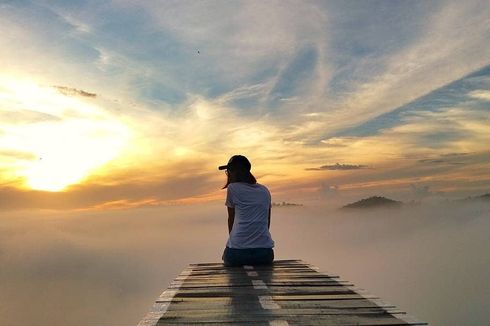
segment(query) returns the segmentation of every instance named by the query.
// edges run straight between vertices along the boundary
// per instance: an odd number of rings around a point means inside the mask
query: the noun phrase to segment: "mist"
[[[188,263],[220,261],[227,234],[225,206],[221,203],[98,212],[17,211],[0,213],[0,325],[135,325],[144,316],[154,300]],[[315,204],[296,207],[273,207],[271,232],[276,243],[276,259],[302,259],[326,272],[336,274],[416,317],[433,325],[489,325],[490,285],[488,281],[490,237],[490,204],[439,203],[399,209],[343,211]]]

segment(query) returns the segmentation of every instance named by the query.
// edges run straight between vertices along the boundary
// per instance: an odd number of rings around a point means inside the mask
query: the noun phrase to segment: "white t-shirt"
[[[241,182],[236,182],[228,185],[225,205],[229,207],[235,208],[235,215],[233,227],[228,240],[226,246],[230,248],[240,249],[253,248],[274,248],[274,242],[268,229],[268,216],[271,205],[271,196],[269,190],[263,185],[257,183],[252,184]]]

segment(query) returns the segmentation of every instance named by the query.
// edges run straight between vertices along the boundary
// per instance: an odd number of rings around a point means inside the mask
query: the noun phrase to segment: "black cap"
[[[229,160],[227,165],[223,165],[218,167],[219,170],[229,169],[234,170],[238,168],[243,168],[250,172],[251,168],[251,164],[247,158],[245,156],[241,155],[234,155]]]

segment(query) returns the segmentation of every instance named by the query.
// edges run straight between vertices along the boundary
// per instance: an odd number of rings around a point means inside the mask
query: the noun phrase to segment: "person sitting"
[[[219,166],[219,170],[225,170],[227,177],[227,182],[223,189],[227,189],[225,205],[227,206],[228,214],[228,225],[229,237],[222,258],[225,266],[262,265],[272,264],[274,258],[274,254],[273,250],[274,244],[269,230],[271,218],[271,196],[269,191],[266,186],[257,183],[256,179],[251,172],[251,163],[244,155],[233,155],[226,165]]]

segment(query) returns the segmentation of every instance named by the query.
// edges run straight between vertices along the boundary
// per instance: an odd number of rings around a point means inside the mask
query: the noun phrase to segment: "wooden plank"
[[[395,306],[388,304],[379,305],[369,300],[363,298],[343,299],[319,300],[310,300],[306,299],[298,300],[280,300],[276,297],[273,299],[280,304],[284,308],[333,308],[337,309],[364,308],[374,308],[378,307],[387,308],[395,308]]]
[[[370,314],[362,315],[283,315],[275,312],[281,310],[271,310],[267,313],[253,314],[218,314],[205,316],[189,314],[185,316],[164,316],[158,321],[157,325],[166,325],[170,323],[193,324],[202,324],[225,323],[231,324],[242,323],[254,324],[268,322],[275,320],[285,320],[291,325],[296,325],[300,324],[309,325],[347,325],[351,326],[356,325],[374,326],[379,325],[418,325],[416,324],[408,324],[404,321],[387,314],[382,315],[378,314],[368,315]]]
[[[276,276],[287,275],[323,275],[314,270],[308,269],[295,269],[293,270],[254,270],[260,275],[272,275]],[[222,274],[231,276],[240,275],[246,274],[242,271],[214,270],[216,271],[197,271],[192,273],[192,276],[200,276],[217,275]],[[330,277],[330,275],[324,275]]]
[[[319,280],[328,281],[336,281],[339,279],[337,278],[328,277],[317,274],[318,275],[313,274],[305,275],[307,274],[273,275],[268,275],[255,272],[251,271],[248,275],[220,275],[198,276],[194,275],[187,281],[192,282],[196,282],[200,281],[204,282],[222,280],[230,282],[238,281],[243,280],[248,280],[254,278],[258,278],[269,281],[285,281],[308,280],[315,281]],[[179,281],[183,281],[182,277],[179,276],[174,280]]]
[[[293,294],[348,294],[357,293],[344,286],[315,287],[317,286],[302,287],[282,286],[284,287],[268,287],[266,291],[272,294],[280,294],[284,295]],[[198,288],[182,288],[182,286],[176,296],[176,297],[181,296],[197,294],[208,294],[214,296],[219,294],[226,295],[249,294],[261,293],[253,287],[220,287]]]
[[[217,288],[228,287],[226,288],[247,287],[252,287],[253,285],[249,282],[244,281],[242,282],[235,282],[231,283],[221,282],[212,282],[208,283],[200,282],[195,283],[193,282],[187,282],[178,288],[185,289],[198,289]],[[296,287],[321,287],[344,286],[353,286],[349,283],[327,282],[310,282],[306,283],[296,282],[270,282],[264,281],[264,283],[267,287],[272,288]],[[168,288],[172,288],[172,285]]]
[[[328,285],[349,286],[347,285],[351,283],[341,281],[339,282],[329,279],[305,278],[295,278],[273,279],[257,278],[257,277],[253,279],[259,279],[267,284],[279,286],[284,285],[302,286],[303,285],[319,286],[323,284]],[[217,278],[211,279],[201,279],[186,281],[181,285],[192,286],[198,286],[226,284],[231,286],[236,285],[251,284],[250,279],[233,280]],[[171,286],[176,283],[173,282],[169,284]]]
[[[305,264],[302,260],[296,259],[291,259],[287,260],[274,260],[274,265],[286,264],[289,265],[297,263],[301,264]],[[195,267],[198,266],[223,266],[223,263],[209,262],[207,263],[192,263],[188,265]]]
[[[274,295],[273,298],[276,301],[288,301],[311,300],[356,300],[375,299],[379,298],[375,296],[368,297],[353,293],[354,294],[304,294],[282,295]],[[190,298],[198,298],[210,300],[214,298],[232,298],[235,296],[227,295],[196,294],[194,295],[179,295],[174,296],[173,302],[181,301],[182,302]],[[245,301],[247,300],[247,296],[243,295],[239,300]],[[256,297],[250,295],[250,300],[256,301]],[[161,302],[166,301],[163,299],[157,299],[156,302]]]
[[[205,270],[220,270],[224,269],[228,270],[255,269],[283,269],[306,268],[314,268],[314,267],[308,264],[304,264],[300,263],[302,264],[278,264],[268,265],[246,266],[248,265],[237,267],[230,267],[222,265],[210,266],[194,266],[192,269],[196,271]]]
[[[246,270],[247,268],[268,270],[273,269],[297,269],[301,268],[304,269],[313,268],[313,266],[306,264],[283,265],[279,264],[272,265],[264,265],[250,266],[232,267],[228,267],[223,265],[219,266],[195,266],[191,268],[196,271],[202,271],[225,270],[232,271],[237,270]]]
[[[370,300],[360,297],[349,299],[312,300],[305,299],[297,300],[279,300],[275,299],[282,307],[287,308],[333,308],[337,309],[352,308],[371,308],[375,307],[394,308],[396,306],[389,304],[377,304]],[[207,306],[211,307],[218,306],[220,307],[225,306],[229,306],[237,302],[235,298],[229,297],[223,297],[201,298],[182,298],[178,300],[174,298],[173,302],[175,303],[168,309],[192,309]],[[252,300],[252,304],[246,301],[240,301],[240,305],[249,305],[256,306],[256,300]]]
[[[390,315],[385,309],[379,308],[363,308],[341,309],[314,309],[310,308],[286,309],[282,308],[278,309],[265,310],[250,306],[245,309],[241,306],[236,309],[233,307],[226,307],[211,309],[200,309],[184,311],[185,310],[167,310],[164,317],[166,319],[179,318],[204,319],[208,319],[214,316],[224,316],[229,315],[244,314],[247,316],[253,316],[257,318],[263,316],[267,317],[274,316],[274,319],[284,319],[301,315],[309,317],[319,315],[346,315],[350,316],[379,315],[379,317],[387,317],[384,315]]]
[[[373,306],[336,307],[320,306],[309,306],[301,304],[293,306],[291,305],[287,306],[281,303],[279,312],[276,313],[287,315],[301,315],[328,314],[337,315],[346,314],[350,315],[355,314],[371,314],[375,313],[380,314],[385,314],[388,310],[391,313],[404,313],[396,308]],[[190,303],[171,305],[167,310],[166,316],[172,313],[177,315],[191,313],[194,315],[200,314],[217,313],[231,313],[238,310],[244,313],[266,313],[266,310],[257,309],[260,308],[260,304],[256,301],[233,303],[227,305],[209,304],[190,304]]]

